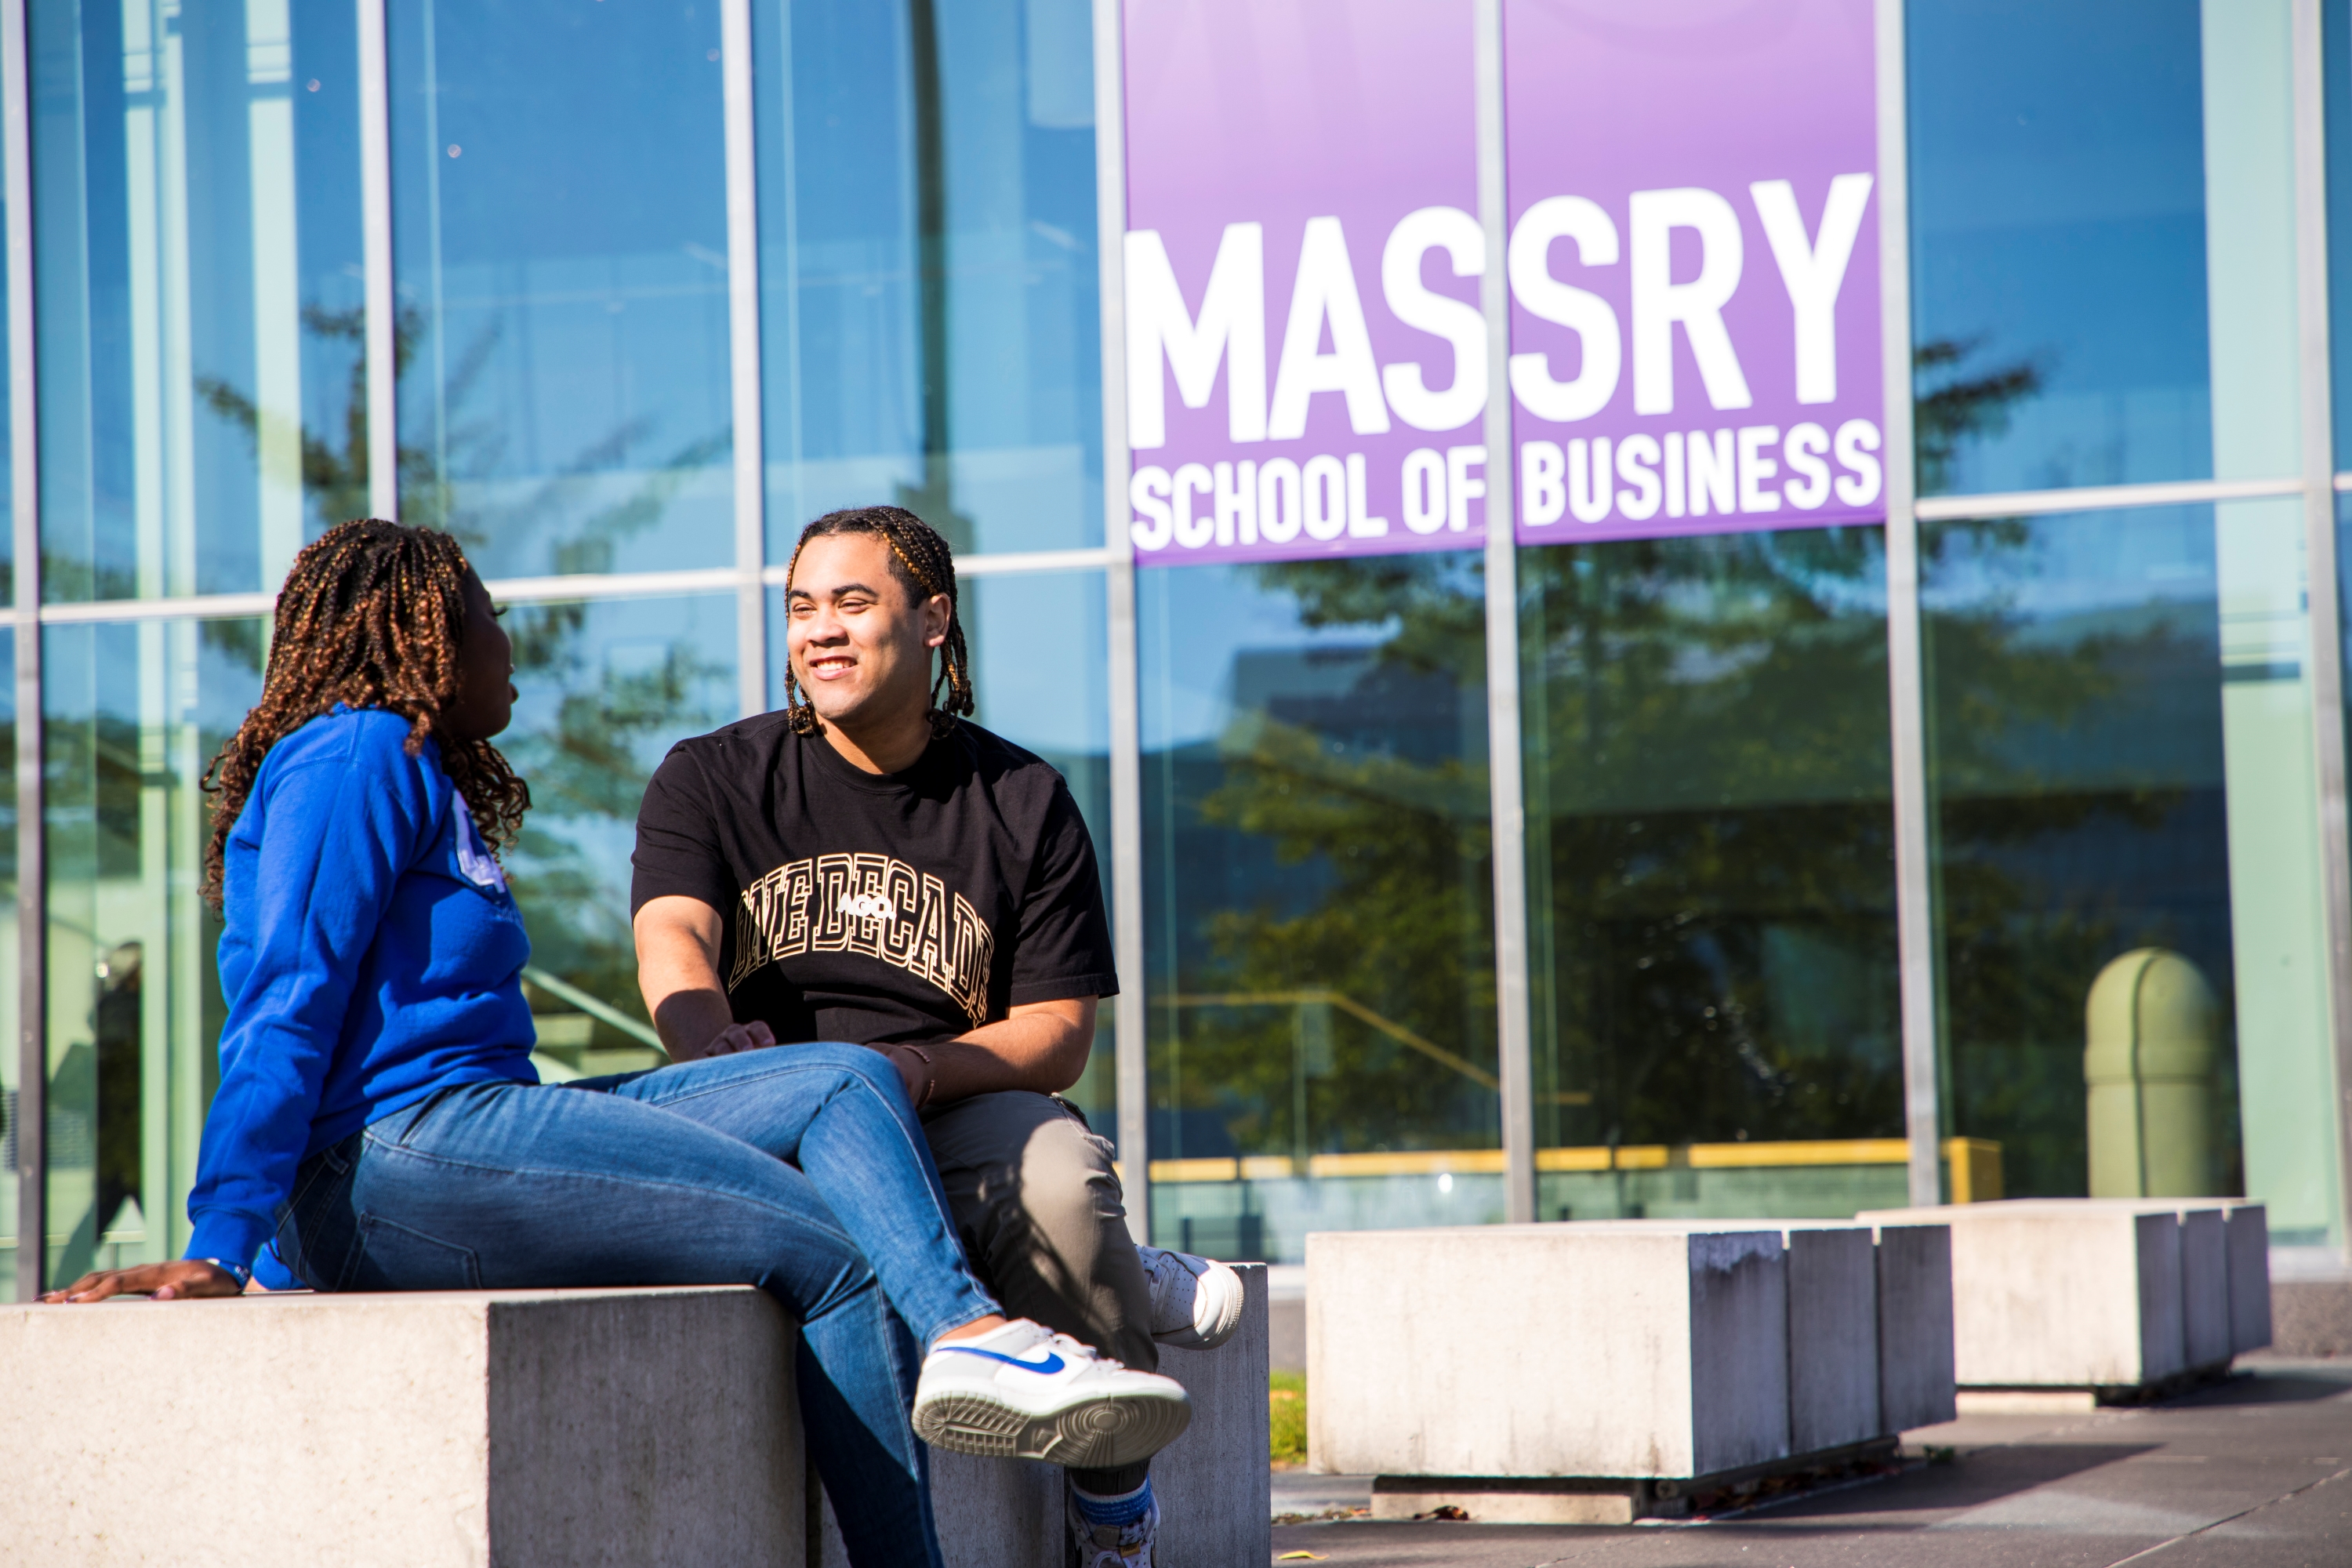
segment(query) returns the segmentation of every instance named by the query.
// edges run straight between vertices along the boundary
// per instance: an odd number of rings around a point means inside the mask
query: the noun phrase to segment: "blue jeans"
[[[919,1123],[889,1060],[861,1047],[814,1043],[687,1063],[583,1086],[478,1084],[453,1087],[378,1121],[305,1163],[277,1239],[281,1257],[319,1290],[452,1289],[741,1283],[767,1289],[800,1321],[799,1391],[806,1438],[856,1564],[939,1564],[924,1449],[909,1426],[921,1344],[999,1309],[969,1271]]]

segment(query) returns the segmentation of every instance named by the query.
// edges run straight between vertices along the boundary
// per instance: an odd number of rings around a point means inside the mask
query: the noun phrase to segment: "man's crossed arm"
[[[1074,1085],[1084,1069],[1093,1043],[1097,998],[1090,996],[1012,1006],[1008,1016],[951,1040],[911,1047],[874,1047],[891,1057],[917,1106],[942,1104],[982,1093],[1013,1089],[1055,1093]],[[766,1023],[736,1023],[717,972],[723,927],[721,913],[698,899],[671,894],[650,900],[638,910],[634,924],[641,990],[659,1036],[673,1060],[684,1061],[776,1045]]]

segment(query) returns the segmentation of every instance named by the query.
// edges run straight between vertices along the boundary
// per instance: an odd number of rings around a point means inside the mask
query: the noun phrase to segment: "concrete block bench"
[[[2263,1206],[2234,1199],[2027,1199],[1865,1213],[1857,1219],[1885,1224],[1935,1222],[1951,1226],[1956,1378],[1974,1408],[1999,1406],[1995,1394],[2068,1392],[2086,1402],[2140,1398],[2226,1369],[2234,1356],[2270,1342],[2268,1246]]]
[[[844,1562],[837,1538],[810,1528],[810,1479],[793,1393],[793,1326],[768,1296],[744,1287],[617,1290],[258,1296],[216,1301],[0,1308],[0,1451],[11,1456],[5,1514],[12,1560],[120,1564],[171,1560],[245,1564],[594,1568],[706,1563],[783,1568]],[[1269,1554],[1265,1269],[1244,1268],[1250,1305],[1237,1338],[1215,1352],[1168,1352],[1162,1365],[1195,1399],[1193,1426],[1153,1467],[1170,1520],[1160,1547],[1163,1568],[1223,1568]],[[1064,1550],[1058,1470],[936,1454],[935,1502],[950,1568],[1061,1568]]]
[[[1941,1230],[1750,1221],[1605,1221],[1309,1236],[1307,1299],[1310,1462],[1318,1471],[1374,1475],[1374,1517],[1405,1517],[1447,1504],[1495,1521],[1609,1523],[1686,1511],[1693,1494],[1776,1472],[1888,1450],[1903,1426],[1950,1416],[1948,1257]]]

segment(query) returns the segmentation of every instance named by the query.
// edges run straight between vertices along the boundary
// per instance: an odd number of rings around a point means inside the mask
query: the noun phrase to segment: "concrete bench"
[[[2177,1199],[2035,1199],[1864,1213],[1857,1218],[1885,1224],[1934,1222],[1951,1226],[1956,1373],[1963,1391],[2071,1391],[2092,1400],[2137,1397],[2226,1369],[2234,1356],[2270,1342],[2267,1220],[2262,1205],[2237,1200]]]
[[[1941,1228],[1738,1221],[1605,1221],[1309,1236],[1307,1246],[1308,1460],[1320,1472],[1372,1474],[1374,1517],[1408,1516],[1448,1504],[1493,1521],[1611,1523],[1686,1511],[1692,1494],[1769,1474],[1891,1449],[1895,1432],[1952,1415],[1948,1247]]]
[[[846,1561],[825,1519],[811,1530],[810,1478],[794,1399],[793,1326],[770,1298],[747,1287],[618,1290],[268,1296],[216,1301],[0,1308],[0,1451],[11,1456],[5,1505],[11,1560],[121,1564],[171,1559],[237,1564],[637,1568],[655,1563],[803,1568]],[[1214,1352],[1165,1352],[1161,1368],[1184,1383],[1195,1400],[1192,1426],[1153,1464],[1168,1521],[1159,1548],[1162,1568],[1216,1568],[1265,1561],[1270,1551],[1265,1269],[1246,1268],[1249,1307],[1236,1339]],[[1047,1467],[935,1453],[934,1500],[950,1568],[1063,1568],[1061,1472]]]

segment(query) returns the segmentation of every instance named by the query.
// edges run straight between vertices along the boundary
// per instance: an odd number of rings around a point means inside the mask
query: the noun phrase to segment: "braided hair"
[[[202,894],[216,913],[223,905],[225,846],[269,750],[278,741],[338,705],[387,710],[411,721],[406,752],[417,756],[428,736],[437,742],[443,767],[467,804],[480,834],[492,849],[512,842],[530,803],[528,786],[488,740],[459,741],[437,731],[442,714],[457,695],[465,610],[463,581],[469,567],[460,544],[447,533],[364,518],[341,523],[299,552],[278,595],[262,697],[211,763],[202,785],[214,797]]]
[[[917,605],[941,594],[950,601],[950,617],[940,668],[932,684],[929,717],[933,736],[944,736],[954,728],[958,716],[970,716],[975,708],[965,634],[960,615],[957,581],[950,547],[941,535],[906,509],[885,505],[836,510],[814,520],[803,529],[786,572],[787,594],[801,552],[813,539],[855,534],[879,537],[889,548],[892,572]],[[822,727],[813,705],[799,687],[788,658],[785,671],[787,722],[801,735],[816,735]]]

